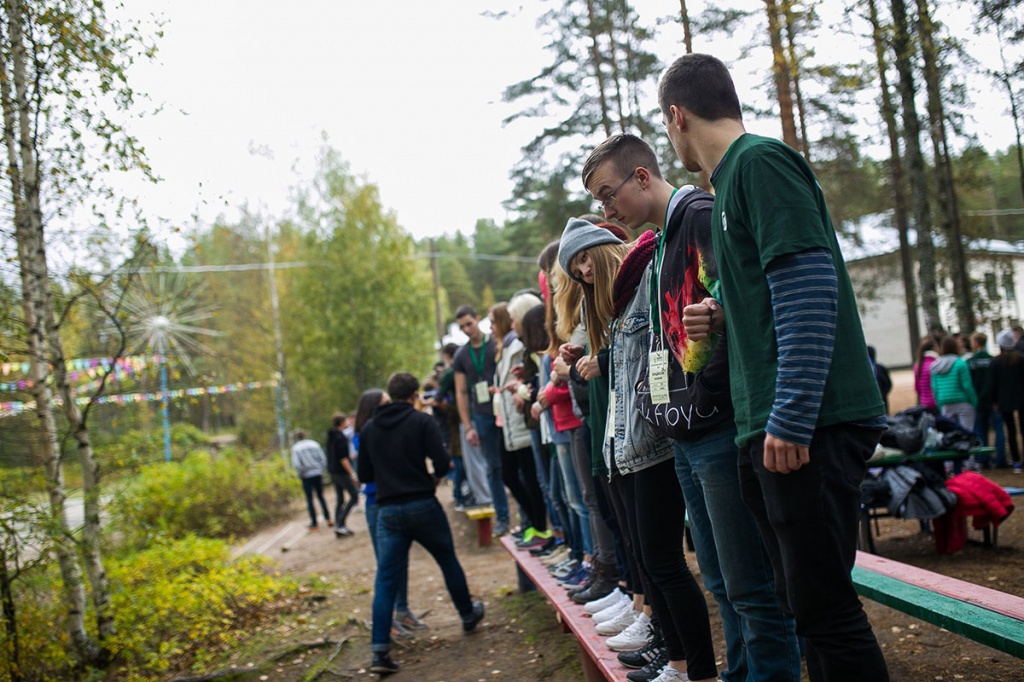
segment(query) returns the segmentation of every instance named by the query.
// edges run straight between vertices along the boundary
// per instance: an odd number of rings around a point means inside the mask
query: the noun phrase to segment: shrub
[[[179,538],[191,534],[207,537],[226,537],[248,534],[268,523],[287,515],[289,502],[299,498],[298,482],[278,457],[256,462],[247,452],[225,448],[221,453],[193,452],[180,462],[154,464],[145,468],[110,507],[113,531],[124,541],[141,547],[156,537]]]

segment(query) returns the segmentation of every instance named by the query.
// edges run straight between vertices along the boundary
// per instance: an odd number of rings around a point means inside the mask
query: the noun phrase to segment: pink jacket
[[[931,384],[931,366],[939,356],[933,351],[926,351],[925,356],[920,364],[915,364],[913,368],[915,380],[915,387],[918,397],[918,404],[925,407],[937,407]]]
[[[563,382],[557,385],[550,385],[546,387],[545,397],[551,409],[556,431],[561,432],[581,427],[582,423],[573,412],[568,383]]]

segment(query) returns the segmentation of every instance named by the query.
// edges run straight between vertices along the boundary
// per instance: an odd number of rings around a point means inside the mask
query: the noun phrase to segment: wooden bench
[[[1024,598],[1018,597],[864,552],[858,552],[852,575],[858,593],[864,597],[990,647],[1024,659]]]
[[[618,662],[616,653],[605,645],[606,638],[597,634],[592,620],[586,613],[583,606],[572,602],[563,586],[550,573],[538,558],[516,548],[514,536],[503,536],[500,541],[516,561],[521,590],[532,587],[543,593],[554,608],[563,632],[573,634],[577,640],[584,677],[587,682],[597,682],[601,680],[624,681],[629,670]]]
[[[487,506],[478,506],[466,508],[465,513],[469,519],[476,523],[477,530],[478,546],[485,547],[492,545],[492,520],[495,516],[494,506]]]

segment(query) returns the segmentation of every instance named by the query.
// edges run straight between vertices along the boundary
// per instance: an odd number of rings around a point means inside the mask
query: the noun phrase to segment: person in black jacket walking
[[[349,441],[343,431],[347,415],[337,412],[332,418],[332,429],[327,432],[327,458],[328,468],[336,493],[335,520],[335,533],[338,538],[354,535],[346,525],[347,517],[358,501],[357,479],[350,457]],[[344,501],[347,493],[348,501]]]
[[[483,602],[472,600],[463,570],[456,555],[448,519],[435,495],[436,486],[449,471],[449,457],[444,448],[439,427],[432,417],[415,409],[419,381],[409,373],[395,373],[388,379],[387,390],[393,402],[379,407],[360,432],[359,480],[376,483],[378,511],[377,534],[378,564],[374,588],[371,671],[383,674],[397,672],[399,666],[390,657],[390,635],[393,608],[400,575],[407,564],[411,542],[416,541],[432,555],[442,572],[448,591],[461,617],[464,631],[471,632],[484,617]],[[433,470],[427,469],[426,460],[430,460]]]

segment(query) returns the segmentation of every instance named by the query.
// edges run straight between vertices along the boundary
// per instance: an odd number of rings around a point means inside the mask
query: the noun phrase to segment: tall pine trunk
[[[899,75],[898,86],[902,106],[903,130],[914,219],[921,291],[921,304],[928,333],[943,328],[939,307],[937,284],[935,252],[932,233],[932,223],[924,161],[920,144],[920,124],[915,103],[916,87],[913,72],[913,55],[904,0],[890,0],[894,28],[893,41],[896,68]]]
[[[782,19],[775,0],[765,0],[769,27],[769,34],[773,57],[773,73],[777,99],[780,109],[780,116],[784,143],[799,151],[800,147],[796,132],[791,85],[791,76],[790,67],[784,48],[782,34]]]
[[[613,134],[611,119],[609,113],[606,90],[606,81],[602,67],[603,61],[601,55],[599,39],[600,35],[597,25],[594,0],[587,0],[588,30],[591,40],[591,56],[592,66],[597,83],[601,113],[601,126],[607,138]]]
[[[797,113],[797,120],[799,124],[799,148],[806,161],[810,164],[811,160],[806,119],[806,109],[800,86],[801,76],[800,63],[796,49],[796,32],[794,28],[796,20],[793,10],[793,4],[791,0],[784,0],[783,13],[785,20],[787,49]]]
[[[937,181],[939,207],[950,260],[950,277],[952,281],[959,331],[965,333],[973,332],[975,326],[972,291],[968,269],[968,261],[963,245],[958,203],[949,155],[944,107],[942,101],[940,68],[934,40],[934,25],[931,19],[928,0],[916,0],[918,9],[917,24],[920,37],[928,105],[929,129],[933,149],[934,165]]]
[[[917,290],[913,269],[913,257],[909,241],[909,222],[905,190],[906,179],[900,154],[899,137],[895,109],[889,89],[887,73],[888,66],[885,54],[886,46],[878,16],[875,0],[868,0],[874,46],[881,91],[881,110],[886,126],[890,150],[889,162],[892,190],[894,221],[898,231],[901,274],[903,282],[905,306],[908,322],[910,357],[915,357],[921,336],[918,317]]]

